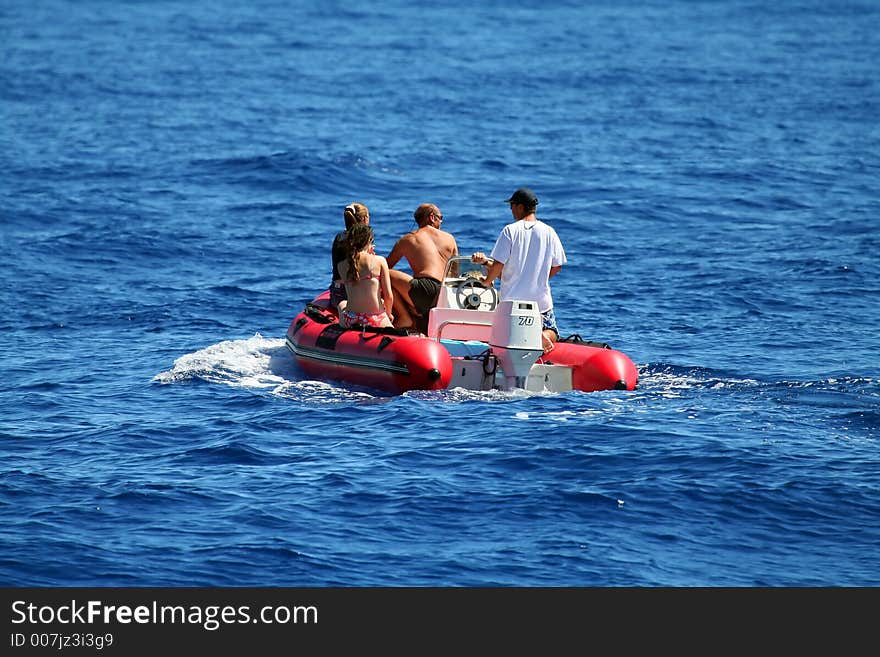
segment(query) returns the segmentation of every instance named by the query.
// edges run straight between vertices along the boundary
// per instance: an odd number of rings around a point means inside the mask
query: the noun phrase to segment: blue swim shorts
[[[548,329],[554,331],[558,338],[559,333],[553,307],[547,311],[541,313],[542,321],[542,329]]]

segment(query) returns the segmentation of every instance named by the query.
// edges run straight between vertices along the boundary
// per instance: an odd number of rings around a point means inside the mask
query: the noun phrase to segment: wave
[[[355,153],[347,153],[329,157],[310,152],[279,151],[268,154],[256,154],[224,158],[196,160],[190,162],[196,176],[202,175],[213,181],[219,179],[228,183],[241,184],[262,189],[306,190],[311,194],[322,192],[338,196],[341,189],[357,189],[359,194],[383,193],[399,180],[401,173],[397,168]]]

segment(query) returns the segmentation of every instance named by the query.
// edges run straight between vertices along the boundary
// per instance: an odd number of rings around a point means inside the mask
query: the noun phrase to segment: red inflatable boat
[[[433,390],[459,387],[478,390],[520,388],[533,391],[567,391],[634,390],[638,382],[638,369],[626,355],[601,343],[585,342],[576,337],[560,341],[546,355],[541,348],[541,323],[536,304],[527,300],[498,301],[497,291],[480,283],[477,276],[486,270],[472,263],[468,257],[451,259],[436,307],[430,311],[427,335],[408,333],[399,329],[341,328],[326,291],[305,306],[291,323],[287,332],[286,343],[303,371],[314,378],[338,381],[397,394],[412,390]]]

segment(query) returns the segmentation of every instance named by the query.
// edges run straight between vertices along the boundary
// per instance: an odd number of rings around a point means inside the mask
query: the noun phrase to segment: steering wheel
[[[477,279],[470,278],[459,283],[456,289],[456,300],[459,308],[465,309],[493,311],[497,305],[498,298],[496,290]]]

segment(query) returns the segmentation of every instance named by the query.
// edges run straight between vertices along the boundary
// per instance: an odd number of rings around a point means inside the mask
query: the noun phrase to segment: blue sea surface
[[[880,4],[869,0],[505,2],[205,1],[5,0],[0,7],[0,321],[5,343],[0,360],[0,584],[17,586],[879,586],[880,567]],[[422,201],[438,204],[463,253],[489,249],[511,213],[503,200],[522,184],[537,191],[539,216],[557,228],[570,261],[551,282],[561,333],[609,343],[636,361],[641,378],[636,391],[550,394],[453,390],[392,395],[304,376],[283,343],[288,323],[329,281],[329,248],[348,202],[369,206],[379,254],[413,226],[412,212]]]

